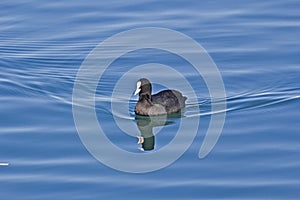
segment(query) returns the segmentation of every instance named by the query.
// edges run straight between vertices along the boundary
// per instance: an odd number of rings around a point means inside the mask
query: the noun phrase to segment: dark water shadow
[[[140,149],[143,151],[149,151],[154,150],[155,146],[155,136],[153,133],[153,128],[156,127],[165,126],[170,125],[175,123],[175,121],[173,120],[184,117],[183,113],[185,112],[181,111],[179,112],[167,115],[151,116],[152,117],[146,116],[136,115],[135,118],[136,123],[139,130],[141,134],[138,138],[139,139],[138,144],[141,144],[142,146]]]

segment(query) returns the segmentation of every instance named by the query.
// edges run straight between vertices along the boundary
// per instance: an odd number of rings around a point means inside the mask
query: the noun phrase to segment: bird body
[[[165,90],[161,91],[157,94],[151,95],[152,91],[152,87],[150,81],[144,78],[141,78],[137,83],[137,88],[135,92],[135,94],[139,94],[139,99],[136,105],[135,109],[135,113],[139,115],[149,116],[162,115],[170,114],[179,112],[181,109],[185,107],[185,102],[187,98],[187,97],[183,96],[179,91],[175,90]]]

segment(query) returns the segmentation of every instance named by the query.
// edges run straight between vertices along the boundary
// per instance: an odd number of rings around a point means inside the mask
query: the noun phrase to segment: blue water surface
[[[300,106],[300,2],[296,0],[252,1],[155,1],[44,1],[24,0],[8,1],[0,1],[0,20],[1,24],[0,41],[0,163],[8,162],[10,166],[0,166],[0,199],[6,200],[17,199],[196,199],[300,199],[300,136],[299,132]],[[212,152],[203,159],[199,159],[198,153],[210,121],[210,97],[202,79],[192,73],[186,75],[187,80],[196,88],[198,99],[188,99],[185,117],[200,117],[200,127],[191,147],[173,164],[163,169],[149,173],[135,174],[121,172],[110,168],[97,161],[87,150],[80,140],[74,123],[72,111],[72,91],[77,72],[85,58],[100,42],[113,35],[131,28],[160,27],[176,30],[191,37],[204,47],[217,65],[223,78],[227,97],[226,121],[221,137]],[[127,55],[114,62],[100,82],[103,86],[98,88],[97,115],[106,117],[101,118],[103,125],[111,129],[107,136],[119,147],[130,152],[143,153],[138,150],[137,139],[123,133],[115,124],[108,99],[111,95],[113,87],[119,77],[133,66],[150,62],[163,63],[183,71],[190,64],[180,58],[165,52],[149,50],[141,50]],[[156,151],[168,144],[176,132],[181,119],[173,119],[170,125],[163,127],[163,132],[156,136]],[[134,120],[133,108],[137,98],[128,99],[131,108],[129,116],[120,115],[116,117],[129,121]],[[195,102],[202,113],[193,113]],[[158,85],[154,85],[155,93],[163,88]]]

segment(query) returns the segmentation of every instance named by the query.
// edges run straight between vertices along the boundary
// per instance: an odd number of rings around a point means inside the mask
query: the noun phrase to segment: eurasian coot
[[[138,80],[136,90],[134,94],[135,95],[139,94],[139,99],[136,105],[135,109],[135,113],[139,115],[149,116],[160,115],[164,115],[178,112],[183,108],[185,107],[185,102],[187,98],[187,97],[183,96],[179,91],[173,90],[164,90],[156,94],[152,95],[152,87],[150,81],[145,78],[141,78],[143,79]]]

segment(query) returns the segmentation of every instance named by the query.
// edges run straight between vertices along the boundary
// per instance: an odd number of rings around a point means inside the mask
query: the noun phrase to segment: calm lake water
[[[20,1],[1,1],[0,62],[0,163],[9,163],[9,166],[0,166],[0,193],[1,199],[145,199],[300,199],[300,136],[299,132],[300,106],[300,4],[298,0],[252,1],[114,1],[105,3],[105,1]],[[198,154],[212,115],[210,97],[204,81],[191,70],[186,71],[190,64],[181,58],[168,52],[146,49],[129,53],[116,60],[109,68],[99,82],[96,94],[96,114],[109,139],[117,146],[126,151],[144,155],[158,152],[173,139],[182,120],[200,118],[200,126],[191,146],[181,157],[168,167],[153,172],[136,174],[121,172],[110,168],[95,159],[84,146],[76,130],[72,110],[72,94],[77,72],[86,57],[98,44],[111,36],[123,31],[144,27],[161,27],[178,31],[192,38],[204,47],[219,69],[223,79],[227,97],[226,121],[221,136],[210,154],[203,159],[199,159]],[[155,149],[150,152],[140,152],[137,138],[123,133],[113,119],[118,118],[127,123],[136,124],[133,108],[138,98],[134,97],[117,99],[119,103],[129,103],[129,114],[113,113],[111,107],[111,96],[115,85],[120,77],[133,67],[148,63],[161,63],[182,72],[195,90],[197,98],[189,98],[184,113],[185,118],[170,118],[166,126],[158,123],[154,131],[161,130],[155,137]],[[165,88],[161,84],[153,84],[155,93]],[[125,87],[135,89],[135,83],[130,83]],[[180,83],[174,81],[174,88],[180,87]],[[200,109],[200,113],[195,111],[195,106]],[[131,134],[140,135],[136,126],[136,133]]]

